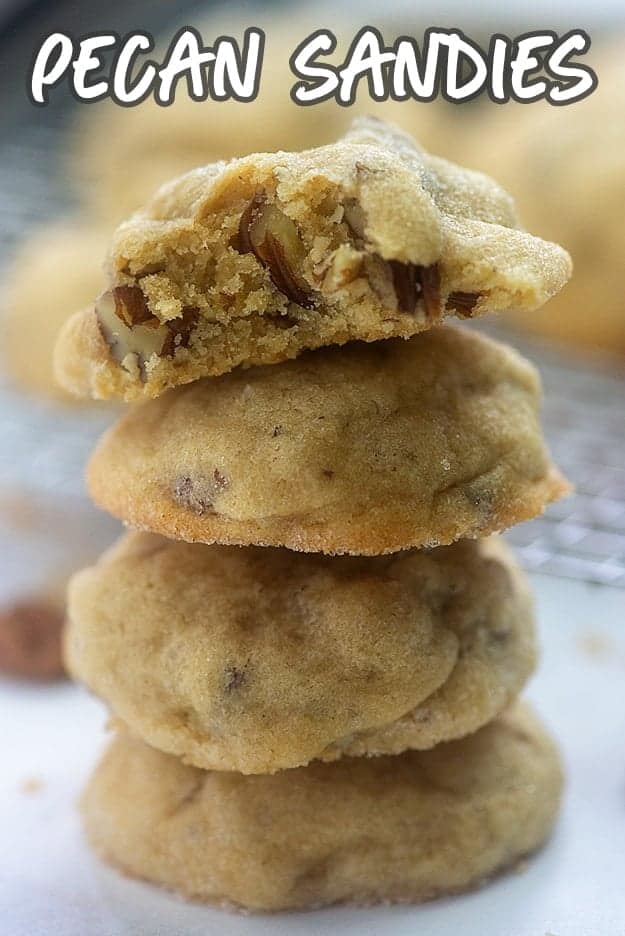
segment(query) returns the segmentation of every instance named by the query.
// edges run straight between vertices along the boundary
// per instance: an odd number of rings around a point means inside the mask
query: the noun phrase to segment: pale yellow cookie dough
[[[108,290],[90,307],[72,318],[59,339],[56,356],[57,376],[67,389],[79,395],[132,400],[157,396],[168,388],[232,370],[238,365],[271,364],[295,357],[304,350],[359,339],[370,341],[397,336],[406,338],[431,327],[448,315],[467,317],[505,309],[530,310],[540,306],[562,287],[570,274],[570,261],[564,250],[518,229],[512,201],[492,180],[426,154],[406,134],[378,120],[357,121],[345,139],[326,147],[299,153],[260,154],[199,169],[163,187],[147,206],[115,231],[108,261]]]
[[[101,268],[108,237],[106,229],[74,220],[63,220],[39,229],[25,240],[8,269],[2,308],[2,365],[19,388],[47,397],[69,399],[73,398],[54,381],[52,362],[53,348],[61,327],[73,313],[84,307],[103,286],[104,276]]]
[[[518,706],[472,736],[427,751],[380,758],[345,758],[333,764],[317,764],[268,776],[246,776],[193,769],[123,733],[113,742],[90,782],[82,802],[86,831],[93,846],[104,858],[127,873],[169,887],[192,898],[254,910],[276,910],[317,907],[340,902],[419,901],[473,887],[537,849],[551,832],[559,804],[563,779],[556,748],[538,721],[525,709]]]
[[[268,773],[305,764],[315,758],[331,760],[345,754],[382,754],[427,747],[473,732],[500,712],[521,689],[535,664],[535,638],[531,602],[526,582],[503,543],[497,540],[466,541],[430,552],[412,551],[382,558],[326,557],[274,549],[189,545],[135,532],[128,535],[95,566],[76,575],[70,586],[66,656],[71,671],[109,704],[113,713],[148,743],[199,767],[250,773]]]
[[[295,550],[375,555],[416,546],[447,544],[459,538],[484,536],[540,513],[548,502],[564,494],[569,487],[549,458],[538,423],[540,387],[535,369],[511,349],[468,330],[443,325],[407,341],[395,340],[313,352],[279,366],[257,368],[191,384],[133,409],[102,438],[87,469],[90,491],[97,504],[132,526],[189,541],[286,546]]]

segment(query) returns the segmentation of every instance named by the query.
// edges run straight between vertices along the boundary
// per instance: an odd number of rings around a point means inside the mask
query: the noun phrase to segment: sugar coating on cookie
[[[538,423],[540,387],[535,369],[510,348],[465,329],[443,326],[412,338],[322,350],[275,367],[254,368],[187,385],[133,409],[101,439],[88,468],[89,489],[97,504],[134,527],[189,541],[285,546],[295,550],[375,555],[423,545],[444,545],[462,537],[483,536],[538,514],[569,487],[549,458]]]
[[[564,250],[518,229],[512,199],[490,179],[427,154],[399,129],[371,118],[357,120],[349,133],[336,144],[298,153],[258,154],[192,171],[162,188],[147,205],[116,230],[108,259],[109,287],[93,306],[68,321],[56,349],[57,376],[70,391],[83,395],[132,399],[155,397],[168,388],[247,365],[278,363],[309,349],[356,340],[374,341],[395,336],[406,338],[431,327],[447,315],[467,317],[510,308],[537,309],[562,287],[570,275],[570,259]]]
[[[254,910],[276,910],[317,907],[340,902],[419,901],[475,886],[535,850],[548,836],[556,817],[562,786],[561,768],[555,747],[538,721],[525,709],[518,706],[472,736],[427,751],[380,758],[346,758],[333,764],[317,764],[268,776],[246,777],[238,774],[200,771],[123,733],[115,740],[93,776],[81,803],[89,841],[105,859],[130,874],[156,882],[196,899]]]
[[[508,550],[500,540],[467,541],[430,551],[411,551],[384,557],[327,557],[282,549],[225,547],[178,543],[144,533],[127,534],[97,565],[74,576],[69,593],[66,658],[73,673],[108,703],[113,713],[148,743],[199,767],[263,774],[343,755],[397,753],[409,747],[424,748],[473,732],[500,712],[521,689],[535,663],[534,621],[528,587]]]

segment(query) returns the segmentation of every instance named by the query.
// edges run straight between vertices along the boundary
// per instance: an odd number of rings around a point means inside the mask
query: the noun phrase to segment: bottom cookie
[[[270,775],[251,776],[199,770],[154,749],[124,733],[114,740],[91,780],[82,803],[88,837],[98,853],[131,875],[152,880],[196,899],[256,910],[311,908],[339,902],[419,901],[475,886],[538,847],[548,835],[556,816],[563,781],[557,750],[537,719],[519,704],[474,735],[427,751],[375,758],[347,758],[333,764],[315,764]]]

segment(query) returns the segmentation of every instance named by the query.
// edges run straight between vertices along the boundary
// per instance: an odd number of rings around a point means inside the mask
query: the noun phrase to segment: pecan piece
[[[145,297],[140,287],[135,285],[121,285],[113,288],[112,293],[115,306],[115,314],[126,326],[131,327],[140,324],[144,324],[152,320],[157,320],[150,311]]]
[[[456,314],[462,317],[468,318],[472,317],[476,305],[481,297],[481,293],[472,293],[457,291],[450,294],[447,299],[447,308],[452,310]]]
[[[421,267],[421,291],[426,317],[428,320],[440,318],[441,306],[440,278],[439,265],[435,264],[429,267]]]
[[[166,326],[168,333],[159,354],[164,357],[173,357],[178,347],[187,347],[189,342],[191,333],[198,323],[199,311],[196,307],[184,307],[180,316],[167,322]]]
[[[138,286],[118,286],[98,297],[95,304],[95,311],[101,332],[110,349],[113,359],[130,369],[128,355],[133,356],[142,379],[145,379],[145,363],[154,355],[161,357],[172,357],[178,348],[188,346],[191,333],[197,324],[199,313],[195,307],[185,307],[179,317],[164,324],[149,311],[145,297]]]
[[[195,480],[190,476],[186,475],[178,477],[173,484],[173,493],[174,499],[200,517],[213,509],[215,500],[220,492],[226,489],[229,485],[229,479],[215,467],[212,478]]]
[[[392,260],[389,263],[398,306],[403,313],[415,314],[418,300],[422,299],[427,320],[439,318],[441,301],[440,288],[440,276],[437,263],[428,267]]]
[[[123,292],[119,294],[118,290],[135,289],[135,287],[118,287],[104,293],[95,302],[95,313],[102,336],[108,345],[113,359],[123,366],[128,367],[128,355],[133,356],[140,373],[144,377],[144,364],[154,354],[159,355],[168,334],[167,326],[161,324],[157,318],[151,315],[139,324],[130,325],[126,323],[125,316],[131,314],[128,310],[132,308],[139,309],[139,302],[134,292],[130,306],[122,297],[129,295]],[[124,306],[123,317],[119,315],[120,305]]]
[[[254,197],[241,216],[239,227],[238,249],[242,253],[252,253],[267,270],[276,288],[286,295],[289,300],[306,309],[314,306],[312,293],[308,285],[297,271],[301,266],[306,254],[299,232],[295,223],[274,204],[268,202],[262,193]]]
[[[420,268],[415,265],[391,260],[389,264],[391,271],[398,307],[403,312],[413,314],[416,309],[418,294],[420,291],[420,285],[418,277],[418,271]]]

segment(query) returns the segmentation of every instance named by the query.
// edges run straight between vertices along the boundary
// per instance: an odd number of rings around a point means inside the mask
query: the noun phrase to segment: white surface
[[[102,708],[76,687],[32,688],[0,683],[0,736],[4,758],[0,770],[0,933],[4,936],[201,936],[258,936],[268,934],[319,936],[326,934],[460,936],[621,936],[625,929],[625,591],[536,576],[544,661],[528,693],[560,740],[569,779],[561,821],[551,842],[523,871],[500,878],[478,893],[416,907],[379,908],[368,910],[336,909],[313,913],[247,917],[187,904],[150,886],[123,879],[92,857],[82,839],[74,802],[104,741]],[[41,789],[27,793],[23,784],[32,779],[41,780]]]

